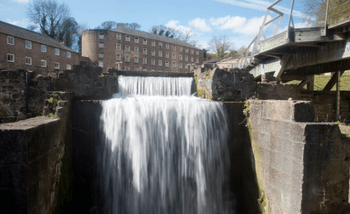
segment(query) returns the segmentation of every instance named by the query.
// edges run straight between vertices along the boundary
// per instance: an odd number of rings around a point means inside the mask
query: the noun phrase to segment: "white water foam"
[[[227,131],[227,123],[223,104],[190,96],[191,91],[192,78],[163,78],[119,77],[118,81],[120,94],[113,99],[102,102],[102,113],[101,117],[105,148],[102,158],[102,175],[101,184],[104,188],[106,204],[105,213],[222,213],[224,209],[222,203],[222,187],[228,166]],[[161,95],[165,94],[168,96],[155,96],[135,95],[140,93]],[[178,94],[188,96],[173,96]],[[163,92],[160,88],[167,88]],[[148,89],[152,86],[154,90]],[[129,95],[131,91],[134,95]]]

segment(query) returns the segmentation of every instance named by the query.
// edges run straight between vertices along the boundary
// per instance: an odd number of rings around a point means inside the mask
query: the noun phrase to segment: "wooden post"
[[[337,78],[336,83],[336,116],[335,121],[338,121],[339,120],[340,112],[340,71],[337,71],[335,75],[336,75],[336,80]]]
[[[310,78],[310,80],[307,84],[307,90],[310,91],[314,91],[314,76],[313,74]]]

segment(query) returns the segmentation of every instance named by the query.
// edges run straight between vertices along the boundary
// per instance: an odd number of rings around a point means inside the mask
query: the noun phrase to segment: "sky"
[[[141,25],[141,30],[149,32],[153,25],[163,25],[183,31],[192,34],[191,40],[196,40],[200,48],[208,48],[208,43],[213,36],[226,35],[233,44],[236,50],[243,46],[248,46],[257,34],[265,16],[268,6],[274,2],[273,0],[178,0],[174,1],[156,0],[151,0],[147,1],[143,0],[83,0],[55,0],[59,3],[63,3],[67,5],[71,12],[71,16],[75,18],[78,23],[91,29],[95,28],[105,21],[112,21],[126,23],[130,23],[135,22]],[[26,28],[31,24],[27,15],[27,10],[32,0],[0,0],[0,20],[15,25]],[[303,0],[295,0],[293,13],[293,18],[295,27],[306,27],[308,26],[304,19],[305,15],[302,13],[304,10]],[[293,0],[283,0],[274,7],[284,13],[284,15],[278,31],[281,32],[287,29],[290,9]],[[272,36],[278,22],[274,21],[270,25],[266,26],[265,33],[267,37]],[[268,20],[278,15],[273,12],[269,12]]]

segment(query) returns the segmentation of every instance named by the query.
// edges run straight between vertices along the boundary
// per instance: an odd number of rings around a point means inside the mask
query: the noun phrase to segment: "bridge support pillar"
[[[310,79],[310,80],[307,84],[307,90],[310,91],[314,91],[314,75],[313,75],[309,77]]]
[[[336,71],[335,75],[336,77],[336,116],[335,121],[338,121],[339,120],[340,110],[340,79],[341,73],[340,71]]]

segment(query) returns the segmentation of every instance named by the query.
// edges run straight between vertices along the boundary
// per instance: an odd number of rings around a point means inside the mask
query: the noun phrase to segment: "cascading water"
[[[154,214],[159,213],[229,213],[223,203],[223,185],[228,168],[229,160],[227,145],[227,124],[223,104],[191,96],[191,87],[193,78],[132,77],[119,76],[118,81],[119,94],[112,99],[102,102],[102,112],[101,116],[104,148],[101,157],[101,186],[103,194],[104,205],[103,212],[111,214],[146,213]]]

